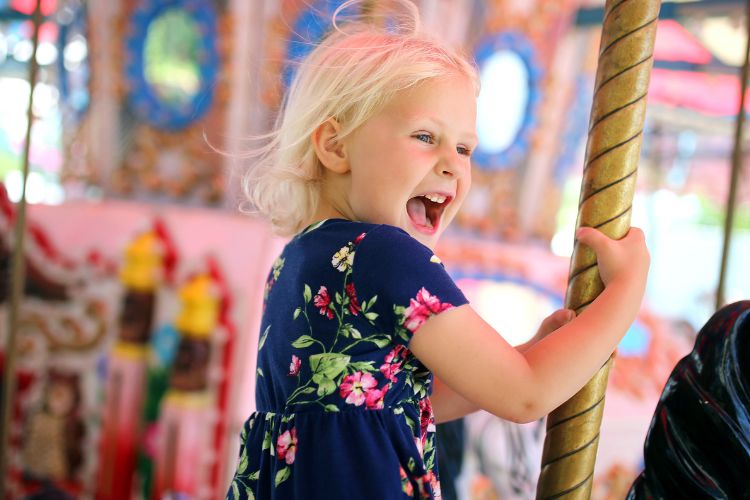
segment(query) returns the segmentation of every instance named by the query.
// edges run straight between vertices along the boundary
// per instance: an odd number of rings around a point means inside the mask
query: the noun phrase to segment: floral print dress
[[[256,376],[256,410],[243,426],[238,465],[227,495],[227,499],[363,499],[440,498],[436,457],[434,419],[430,402],[432,375],[408,349],[409,340],[429,317],[468,302],[434,254],[399,228],[330,218],[306,229],[289,242],[273,266],[266,285]]]

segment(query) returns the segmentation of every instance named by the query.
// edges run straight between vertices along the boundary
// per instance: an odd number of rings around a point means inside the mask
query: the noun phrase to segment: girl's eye
[[[458,148],[457,146],[457,152],[461,155],[465,156],[470,157],[472,152],[470,149],[463,146],[459,146]]]
[[[433,139],[431,135],[427,133],[420,133],[415,135],[414,134],[414,138],[423,142],[431,144],[433,141]]]

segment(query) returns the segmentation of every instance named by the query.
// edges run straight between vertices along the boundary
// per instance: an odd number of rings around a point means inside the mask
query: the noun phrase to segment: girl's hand
[[[590,227],[580,227],[576,234],[577,240],[588,246],[595,252],[601,278],[605,286],[614,281],[624,277],[639,279],[645,282],[650,262],[650,256],[645,244],[645,238],[643,232],[638,228],[632,227],[625,237],[619,240],[611,239],[598,230]]]
[[[575,311],[568,309],[559,309],[554,312],[543,320],[534,336],[528,341],[523,344],[515,346],[517,350],[522,353],[548,335],[571,321],[575,318]]]
[[[554,312],[543,320],[536,334],[531,340],[532,343],[537,342],[556,330],[573,320],[575,317],[575,312],[570,309],[559,309]]]

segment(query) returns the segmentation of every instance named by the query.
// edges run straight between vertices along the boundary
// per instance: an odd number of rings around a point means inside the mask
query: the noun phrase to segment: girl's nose
[[[453,177],[454,175],[454,169],[449,166],[448,167],[445,163],[443,165],[439,167],[441,175],[443,175],[449,177]]]
[[[439,174],[444,176],[451,177],[457,176],[461,174],[464,160],[455,149],[451,150],[447,149],[442,156],[437,166]]]

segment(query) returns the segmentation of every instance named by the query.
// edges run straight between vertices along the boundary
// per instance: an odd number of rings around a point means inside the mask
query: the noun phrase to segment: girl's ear
[[[337,120],[333,118],[328,118],[313,131],[311,139],[316,155],[324,167],[333,172],[340,174],[344,174],[350,170],[348,159],[345,152],[343,144],[338,139],[341,127]]]

